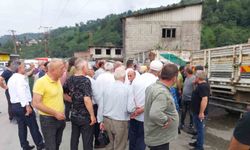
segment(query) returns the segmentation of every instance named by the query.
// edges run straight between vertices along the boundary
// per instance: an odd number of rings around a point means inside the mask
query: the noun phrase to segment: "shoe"
[[[45,150],[45,144],[44,143],[40,144],[38,147],[37,145],[37,150]]]
[[[187,133],[193,135],[197,135],[197,132],[193,130],[189,130],[188,132],[187,130]]]
[[[200,148],[195,147],[193,148],[189,149],[191,150],[204,150],[204,148]]]
[[[105,148],[105,145],[94,145],[94,148]]]
[[[28,147],[22,149],[25,150],[31,150],[35,148],[35,146],[33,145],[28,145]]]
[[[17,120],[16,119],[12,119],[11,118],[10,123],[15,124],[17,124]]]
[[[193,139],[197,139],[197,135],[193,135],[192,138]]]
[[[196,147],[197,146],[197,142],[193,142],[195,143],[189,143],[189,146]]]
[[[182,129],[178,128],[178,134],[181,134],[181,130]]]

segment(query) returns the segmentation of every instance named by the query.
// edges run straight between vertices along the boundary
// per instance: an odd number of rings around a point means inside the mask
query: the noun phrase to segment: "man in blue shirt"
[[[4,90],[5,88],[5,93],[8,104],[8,113],[10,122],[15,123],[16,123],[16,121],[13,116],[12,109],[11,111],[11,106],[10,97],[7,85],[9,78],[12,76],[13,72],[11,68],[12,66],[12,61],[8,61],[7,67],[1,75],[0,78],[0,85]]]

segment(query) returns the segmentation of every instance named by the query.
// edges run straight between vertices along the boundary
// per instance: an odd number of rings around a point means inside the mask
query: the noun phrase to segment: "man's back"
[[[109,72],[104,72],[106,73],[102,73],[101,76],[100,74],[96,80],[95,85],[97,95],[96,100],[97,104],[99,104],[100,99],[103,97],[102,92],[103,94],[103,90],[107,88],[107,86],[114,82],[115,82],[114,76],[113,74]]]
[[[104,116],[111,118],[111,119],[124,121],[129,119],[128,114],[127,106],[129,98],[132,99],[132,94],[128,86],[129,85],[126,85],[120,81],[115,81],[114,83],[110,83],[104,90],[103,93],[103,97],[101,101],[100,106],[99,108],[102,109],[103,115]],[[98,115],[98,119],[100,117],[102,117]]]

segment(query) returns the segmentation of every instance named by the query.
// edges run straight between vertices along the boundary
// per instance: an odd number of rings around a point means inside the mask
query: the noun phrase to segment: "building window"
[[[115,49],[115,55],[121,55],[121,49]]]
[[[97,55],[101,55],[101,49],[95,49],[95,54]]]
[[[176,36],[176,28],[163,28],[162,31],[162,38],[175,38]]]
[[[111,49],[106,49],[106,55],[110,55],[111,53]]]

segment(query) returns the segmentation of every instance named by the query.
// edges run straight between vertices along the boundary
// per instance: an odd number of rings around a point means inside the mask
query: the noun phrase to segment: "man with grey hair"
[[[97,90],[98,88],[96,86],[96,80],[93,79],[93,77],[95,73],[93,69],[93,67],[89,62],[88,65],[88,69],[86,77],[91,81],[92,95],[92,100],[94,111],[95,117],[97,117],[97,114],[98,106],[96,102],[97,96]],[[94,144],[94,148],[104,148],[105,146],[106,145],[101,145],[101,144],[98,139],[98,138],[100,131],[99,124],[97,121],[94,126],[94,135],[95,139]]]
[[[205,126],[204,121],[205,117],[207,114],[207,109],[210,92],[209,84],[206,81],[206,73],[202,70],[198,70],[197,69],[195,82],[197,85],[195,89],[192,94],[191,101],[191,107],[193,114],[193,118],[194,122],[197,132],[197,141],[193,143],[189,143],[189,145],[194,147],[195,150],[203,150],[204,138],[204,128]]]
[[[123,63],[119,61],[115,61],[114,64],[114,70],[119,67],[123,65]]]
[[[94,149],[93,148],[93,134],[94,124],[96,123],[96,119],[94,114],[93,105],[91,98],[92,98],[92,94],[91,81],[86,77],[88,70],[88,63],[84,60],[80,58],[78,58],[75,62],[75,73],[74,75],[67,79],[63,87],[64,91],[64,93],[71,97],[72,103],[71,117],[72,127],[71,136],[71,140],[70,144],[71,150],[77,150],[78,148],[79,139],[80,135],[82,135],[83,147],[83,149],[90,150]]]
[[[114,69],[113,63],[107,62],[106,62],[104,66],[105,72],[99,75],[96,80],[96,87],[98,88],[97,90],[97,94],[96,103],[99,104],[99,102],[102,96],[103,96],[102,94],[103,89],[107,88],[107,84],[108,85],[114,82],[115,81],[113,73]]]
[[[161,71],[163,65],[159,60],[155,60],[150,63],[150,68],[149,72],[143,74],[133,80],[132,85],[134,99],[131,101],[129,101],[129,106],[133,106],[133,112],[130,117],[129,139],[129,149],[132,150],[145,150],[146,144],[145,146],[144,137],[144,130],[143,126],[144,122],[144,113],[145,95],[145,91],[148,86],[154,83],[158,80],[158,76]]]
[[[106,146],[106,150],[122,150],[126,149],[126,145],[128,136],[128,122],[129,118],[128,105],[128,101],[132,99],[133,101],[133,96],[130,89],[128,85],[124,84],[126,72],[125,74],[125,68],[123,67],[119,67],[115,70],[114,74],[115,82],[108,84],[107,89],[106,87],[103,91],[103,97],[100,99],[98,111],[98,115],[97,117],[100,124],[100,130],[107,130],[108,135],[110,140],[110,143]]]
[[[25,66],[23,62],[19,61],[15,61],[14,60],[13,65],[15,72],[11,77],[8,82],[8,86],[12,108],[13,115],[16,117],[18,124],[18,133],[21,147],[25,150],[29,150],[34,148],[34,146],[30,146],[28,141],[27,140],[27,127],[29,127],[30,131],[31,134],[34,141],[37,146],[37,149],[40,150],[44,149],[44,145],[42,136],[39,130],[39,128],[36,120],[36,116],[34,111],[31,105],[31,101],[32,99],[29,85],[27,79],[25,75]]]

